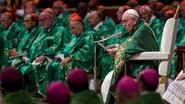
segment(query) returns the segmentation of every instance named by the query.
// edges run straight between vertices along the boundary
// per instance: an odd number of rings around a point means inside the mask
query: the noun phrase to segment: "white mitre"
[[[133,15],[139,17],[139,15],[137,11],[133,9],[128,9],[127,12],[126,10],[124,14],[128,14]]]

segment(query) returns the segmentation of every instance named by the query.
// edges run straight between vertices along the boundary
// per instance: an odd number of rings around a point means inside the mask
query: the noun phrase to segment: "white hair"
[[[150,13],[152,13],[152,9],[147,5],[144,5],[140,7],[139,12],[142,10],[144,10]]]
[[[127,14],[132,18],[135,19],[139,19],[139,15],[137,11],[133,9],[129,9],[126,11],[124,11],[126,12],[122,15]]]

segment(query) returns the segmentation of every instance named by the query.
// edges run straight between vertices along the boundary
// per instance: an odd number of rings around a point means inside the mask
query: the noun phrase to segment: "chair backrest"
[[[172,18],[171,18],[167,20],[164,27],[162,37],[160,51],[163,52],[167,52],[171,53],[173,51],[175,44],[177,32],[178,24],[178,19]]]
[[[164,27],[162,37],[160,50],[161,52],[165,52],[169,53],[170,57],[171,56],[174,49],[176,39],[178,24],[178,19],[172,18],[171,18],[167,20]],[[165,76],[167,76],[170,68],[171,57],[168,58],[170,59],[163,61],[161,61],[159,65],[159,74]]]

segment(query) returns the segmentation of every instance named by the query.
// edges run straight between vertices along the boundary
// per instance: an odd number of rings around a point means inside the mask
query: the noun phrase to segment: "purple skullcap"
[[[133,93],[139,93],[139,86],[137,81],[132,78],[128,76],[123,76],[125,77],[121,77],[123,78],[118,82],[117,89],[120,93],[124,94]]]
[[[72,70],[69,74],[67,78],[68,82],[73,86],[80,87],[80,86],[85,84],[88,83],[88,77],[87,73],[83,70],[79,68],[76,68]]]
[[[19,80],[22,79],[22,75],[20,71],[15,68],[11,67],[6,67],[8,68],[4,68],[0,75],[0,80],[1,78],[2,83],[14,83]]]
[[[7,90],[8,91],[15,91],[21,89],[22,87],[23,78],[21,72],[15,68],[11,67],[6,67],[8,68],[4,68],[0,75],[1,85],[1,86]]]
[[[69,104],[70,102],[70,91],[68,87],[61,82],[59,81],[55,82],[52,82],[47,88],[47,94],[48,102],[51,104]]]
[[[159,76],[157,72],[153,69],[147,69],[143,70],[140,74],[140,76],[144,82],[148,85],[153,86],[158,86],[159,82]]]

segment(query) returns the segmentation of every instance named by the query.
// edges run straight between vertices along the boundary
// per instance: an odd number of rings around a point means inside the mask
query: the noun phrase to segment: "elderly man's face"
[[[73,34],[76,36],[80,36],[83,31],[83,27],[81,23],[77,22],[70,22],[69,25],[72,35]]]
[[[130,17],[130,15],[126,13],[127,14],[123,14],[122,19],[122,23],[128,32],[130,33],[136,24],[136,20],[134,20],[134,19]]]
[[[151,13],[143,9],[139,10],[141,17],[147,22],[149,22],[152,15]]]
[[[89,17],[88,15],[88,21],[90,25],[94,27],[95,26],[98,24],[98,18],[97,14],[93,13],[90,13]]]
[[[53,23],[54,19],[53,15],[52,17],[51,14],[47,13],[41,13],[40,18],[39,16],[39,21],[41,25],[44,29],[47,29],[51,27]]]
[[[11,18],[5,15],[2,15],[0,19],[2,27],[4,28],[2,29],[8,29],[11,24],[12,24],[12,20],[10,19]]]

